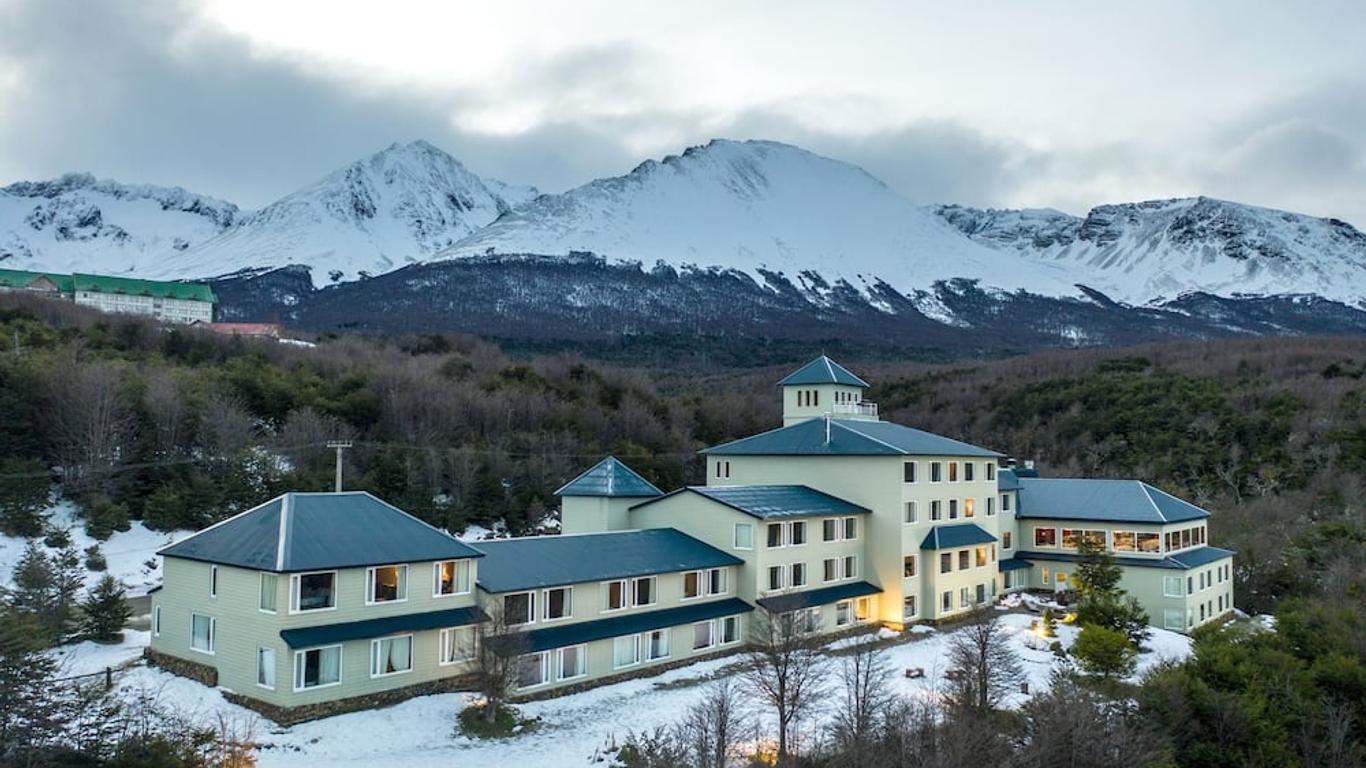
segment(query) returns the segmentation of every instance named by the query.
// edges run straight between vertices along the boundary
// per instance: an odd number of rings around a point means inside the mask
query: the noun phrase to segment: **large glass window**
[[[270,689],[274,689],[276,684],[276,654],[274,648],[258,647],[257,654],[257,685]]]
[[[1048,528],[1036,527],[1034,530],[1034,546],[1039,547],[1053,548],[1057,546],[1057,528]]]
[[[505,595],[503,601],[504,620],[509,625],[518,625],[532,623],[535,617],[535,592],[523,592]]]
[[[216,619],[208,616],[197,614],[192,614],[191,629],[191,649],[211,654],[215,652]]]
[[[516,676],[518,688],[527,688],[536,686],[547,682],[549,678],[549,665],[550,657],[548,651],[539,653],[527,654],[518,657]]]
[[[341,682],[341,660],[342,646],[337,645],[295,652],[295,688],[300,690],[337,684]]]
[[[1137,545],[1136,533],[1132,531],[1115,531],[1112,533],[1113,549],[1117,551],[1129,552],[1136,551]]]
[[[1178,576],[1166,576],[1164,579],[1164,596],[1169,597],[1182,597],[1182,577]]]
[[[472,659],[476,651],[477,635],[472,627],[459,627],[441,630],[439,640],[440,646],[438,664],[451,664]]]
[[[621,668],[637,664],[640,660],[640,635],[629,635],[621,637],[614,638],[614,668]]]
[[[563,587],[546,590],[544,602],[544,620],[553,620],[571,617],[573,612],[573,600],[572,587]]]
[[[369,576],[367,602],[372,603],[406,601],[408,565],[394,565],[368,569]]]
[[[292,578],[293,610],[297,611],[324,610],[336,607],[336,592],[335,588],[336,572],[303,573]]]
[[[1105,548],[1106,534],[1104,530],[1081,529],[1073,529],[1063,528],[1062,533],[1062,549],[1079,549],[1085,541],[1098,548]]]
[[[275,613],[277,609],[278,585],[278,575],[273,573],[264,573],[260,573],[259,597],[259,609],[266,612]]]
[[[371,677],[379,677],[411,671],[412,667],[412,635],[376,639],[371,641]]]
[[[451,560],[435,563],[435,575],[434,596],[444,596],[469,593],[470,589],[470,564],[468,560]]]
[[[1161,542],[1160,535],[1156,533],[1137,533],[1137,546],[1139,552],[1155,554],[1160,553],[1161,549]]]
[[[559,669],[558,676],[560,680],[568,680],[584,676],[586,672],[586,645],[577,645],[558,649]]]

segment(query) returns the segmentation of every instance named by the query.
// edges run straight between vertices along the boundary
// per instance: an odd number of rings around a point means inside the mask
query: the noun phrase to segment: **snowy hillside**
[[[440,253],[438,259],[525,253],[558,256],[585,250],[610,259],[733,268],[758,276],[760,268],[782,273],[795,282],[810,284],[809,272],[830,283],[840,278],[861,289],[880,279],[903,292],[929,288],[937,280],[956,277],[979,278],[988,284],[1050,295],[1076,295],[1073,282],[1062,267],[1022,268],[1017,257],[974,243],[928,211],[916,207],[858,167],[775,142],[716,140],[678,155],[643,163],[625,176],[601,179],[558,195],[545,195]]]
[[[0,268],[141,275],[152,271],[158,264],[175,258],[179,253],[212,238],[235,223],[242,215],[235,205],[178,188],[123,184],[107,180],[98,181],[90,174],[68,174],[52,181],[14,183],[0,189]]]
[[[536,190],[480,178],[446,153],[422,140],[404,145],[397,144],[346,167],[245,217],[236,227],[147,273],[153,277],[210,277],[243,270],[296,265],[309,265],[316,285],[386,272],[423,259],[468,235],[536,195]]]
[[[1097,289],[1117,300],[1137,304],[1155,302],[1195,290],[1226,296],[1238,294],[1312,294],[1358,306],[1366,296],[1366,235],[1344,222],[1200,197],[1103,206],[1092,209],[1084,219],[1051,210],[985,210],[946,205],[933,209],[945,220],[979,243],[1041,263],[1066,268],[1078,282]]]

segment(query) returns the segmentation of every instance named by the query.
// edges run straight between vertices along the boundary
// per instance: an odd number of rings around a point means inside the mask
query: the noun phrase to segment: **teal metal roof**
[[[489,618],[477,605],[446,610],[405,614],[380,618],[281,630],[279,634],[290,648],[306,648],[355,640],[375,638],[402,632],[410,632],[464,626],[485,621]]]
[[[722,600],[697,603],[681,607],[630,614],[594,621],[579,622],[550,628],[532,630],[512,636],[515,640],[511,648],[514,653],[536,652],[702,621],[720,617],[737,615],[753,611],[753,607],[738,597]],[[503,638],[492,638],[495,643]]]
[[[1140,481],[1108,479],[1072,479],[1020,477],[1016,519],[1050,519],[1161,524],[1199,520],[1209,517],[1209,512]]]
[[[805,608],[824,605],[842,600],[881,593],[882,589],[864,580],[825,588],[784,593],[755,600],[758,605],[774,613],[784,613]]]
[[[524,537],[482,541],[475,544],[485,555],[478,568],[478,585],[487,592],[498,593],[742,564],[742,560],[672,528],[597,533]]]
[[[995,542],[997,538],[979,526],[973,523],[961,523],[959,524],[934,526],[926,536],[921,545],[921,549],[934,550],[946,549]]]
[[[825,355],[821,356],[804,365],[778,382],[779,386],[835,384],[867,388],[867,383]]]
[[[555,495],[566,496],[611,497],[653,497],[662,495],[662,491],[614,457],[609,456],[557,490]]]
[[[1189,550],[1168,555],[1168,559],[1175,561],[1185,568],[1192,569],[1233,556],[1235,551],[1209,546]]]
[[[1017,557],[1001,559],[998,564],[998,570],[1004,572],[1025,569],[1029,569],[1033,567],[1031,563]]]
[[[998,491],[1004,491],[1019,490],[1020,487],[1019,478],[1014,470],[1008,469],[1002,469],[998,471]]]
[[[274,572],[294,572],[478,557],[482,554],[448,534],[365,492],[319,493],[290,492],[219,523],[157,552],[161,555]]]
[[[1002,454],[945,437],[889,422],[856,420],[815,418],[703,450],[708,455],[935,455],[997,458]]]
[[[871,513],[868,508],[803,485],[738,485],[734,486],[692,486],[673,492],[669,496],[684,492],[694,493],[754,517],[762,519],[861,514]],[[645,506],[653,502],[646,502],[636,505],[633,509]]]
[[[1160,558],[1148,558],[1125,556],[1115,556],[1115,561],[1118,565],[1129,567],[1140,567],[1183,570],[1188,570],[1233,556],[1236,552],[1215,547],[1202,547]],[[1085,557],[1077,553],[1061,552],[1021,551],[1016,553],[1015,557],[1033,561],[1058,562],[1079,562]]]

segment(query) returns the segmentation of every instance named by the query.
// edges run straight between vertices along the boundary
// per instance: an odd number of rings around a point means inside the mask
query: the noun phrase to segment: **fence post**
[[[107,666],[104,671],[105,681],[106,690],[112,689],[113,683],[112,672],[112,668]]]

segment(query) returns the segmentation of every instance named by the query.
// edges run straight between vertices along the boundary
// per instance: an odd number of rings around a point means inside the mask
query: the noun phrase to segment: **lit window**
[[[434,564],[435,575],[434,596],[445,596],[468,593],[470,589],[470,564],[468,560],[449,560]]]
[[[1041,547],[1053,548],[1057,546],[1057,528],[1034,528],[1034,546]]]
[[[406,594],[408,570],[408,565],[377,567],[368,569],[368,585],[367,603],[398,602],[406,600]]]
[[[917,573],[917,555],[908,555],[904,557],[903,572],[903,576],[906,578],[916,577]]]

